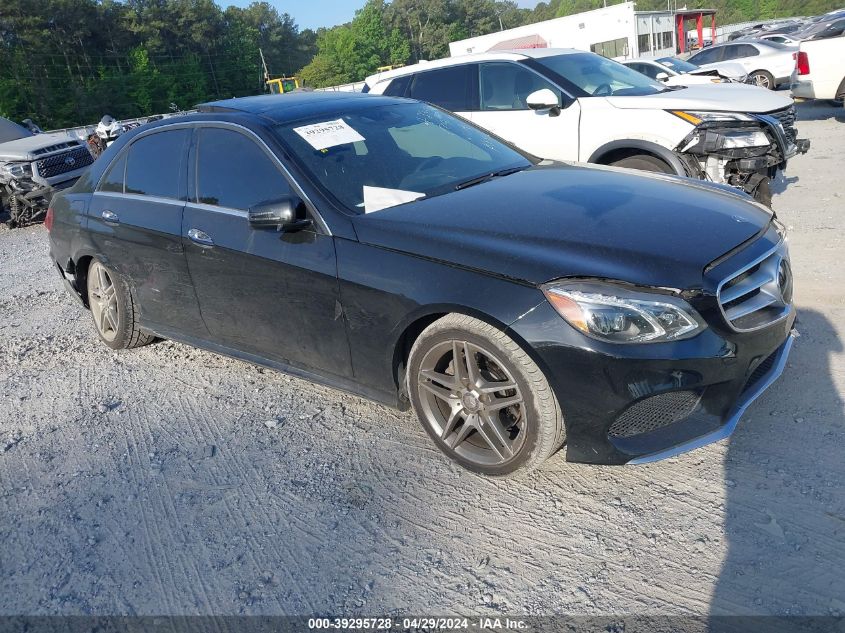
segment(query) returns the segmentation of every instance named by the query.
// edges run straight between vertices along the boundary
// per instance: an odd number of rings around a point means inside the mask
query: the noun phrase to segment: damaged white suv
[[[364,91],[378,94],[409,97],[436,104],[468,119],[540,158],[556,160],[590,162],[692,177],[729,185],[747,192],[766,205],[771,203],[770,181],[794,154],[806,152],[810,141],[797,139],[794,104],[788,95],[740,84],[669,86],[594,53],[565,49],[535,49],[506,52],[491,52],[422,63],[368,77]]]
[[[37,134],[7,119],[0,117],[0,209],[8,206],[9,216],[8,225],[13,226],[38,220],[45,214],[54,191],[69,187],[74,184],[85,168],[93,162],[93,157],[84,142],[63,134]]]

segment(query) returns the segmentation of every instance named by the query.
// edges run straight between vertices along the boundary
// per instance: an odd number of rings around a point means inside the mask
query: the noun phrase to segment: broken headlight
[[[14,179],[28,178],[32,176],[32,167],[30,163],[26,162],[11,162],[0,165],[0,172]]]
[[[607,283],[580,281],[562,281],[545,285],[542,289],[547,299],[557,312],[572,326],[590,337],[613,343],[640,343],[676,341],[694,336],[706,327],[704,321],[688,303],[677,296],[649,293]]]
[[[696,126],[702,123],[709,122],[754,122],[757,120],[752,116],[747,114],[736,112],[687,111],[674,110],[668,112]]]

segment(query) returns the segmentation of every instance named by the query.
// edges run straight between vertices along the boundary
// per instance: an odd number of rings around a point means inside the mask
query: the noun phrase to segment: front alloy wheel
[[[492,352],[464,340],[447,340],[431,348],[424,357],[418,376],[422,407],[426,421],[451,451],[475,463],[494,466],[503,464],[514,457],[525,440],[524,400],[517,383]]]
[[[468,316],[453,314],[436,321],[421,334],[411,350],[407,372],[407,388],[413,407],[426,431],[446,455],[468,469],[490,475],[503,475],[536,467],[558,449],[563,442],[563,423],[557,402],[543,374],[527,354],[511,339],[497,328]]]

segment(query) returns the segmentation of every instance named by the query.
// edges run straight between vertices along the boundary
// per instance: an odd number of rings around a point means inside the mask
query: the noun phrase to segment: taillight
[[[806,75],[810,74],[810,68],[808,56],[806,52],[800,51],[797,58],[797,71],[798,75]]]
[[[44,221],[44,225],[49,233],[52,229],[54,219],[54,215],[52,207],[49,207],[46,215]]]

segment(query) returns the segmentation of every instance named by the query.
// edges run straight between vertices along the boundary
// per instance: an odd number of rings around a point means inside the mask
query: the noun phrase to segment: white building
[[[656,57],[670,56],[676,53],[676,41],[675,14],[670,11],[635,11],[635,2],[624,2],[615,5],[582,13],[532,24],[450,43],[450,55],[455,56],[494,50],[537,48],[572,48],[595,52],[611,58]]]

